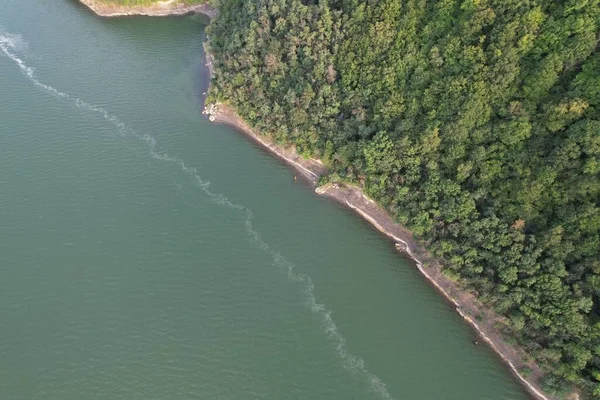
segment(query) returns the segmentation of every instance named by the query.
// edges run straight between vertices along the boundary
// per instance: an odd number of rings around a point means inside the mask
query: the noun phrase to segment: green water
[[[506,369],[485,346],[472,346],[473,333],[410,264],[395,253],[392,245],[357,216],[331,202],[314,195],[307,184],[293,181],[294,172],[231,128],[210,124],[199,113],[206,82],[202,49],[206,20],[201,17],[100,19],[72,0],[1,0],[0,11],[0,399],[236,399],[296,399],[515,400],[527,398]]]

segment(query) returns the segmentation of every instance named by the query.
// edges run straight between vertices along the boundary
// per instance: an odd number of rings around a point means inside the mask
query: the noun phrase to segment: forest
[[[215,61],[215,74],[209,100],[229,104],[254,127],[278,143],[294,145],[303,156],[321,158],[332,172],[324,180],[356,183],[391,212],[400,223],[408,227],[442,263],[445,274],[476,293],[482,302],[507,319],[499,329],[516,341],[548,372],[542,386],[556,396],[574,384],[591,398],[600,398],[600,111],[600,0],[222,0],[218,1],[220,15],[207,28]]]

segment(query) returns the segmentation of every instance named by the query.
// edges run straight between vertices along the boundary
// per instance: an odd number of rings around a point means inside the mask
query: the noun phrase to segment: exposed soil
[[[543,393],[537,382],[544,374],[536,364],[524,362],[526,355],[525,351],[507,342],[495,326],[497,324],[504,325],[504,319],[488,308],[482,305],[471,291],[450,279],[441,272],[441,267],[438,261],[425,251],[421,243],[415,241],[412,233],[395,221],[385,209],[364,194],[360,187],[349,185],[342,185],[329,184],[316,188],[317,193],[333,199],[354,210],[379,230],[394,241],[398,250],[403,252],[413,259],[421,273],[441,292],[448,301],[452,303],[455,309],[475,330],[481,339],[487,343],[502,359],[509,367],[512,372],[536,399],[551,400],[549,396]],[[525,366],[531,371],[526,379],[520,372]]]
[[[320,160],[311,159],[307,159],[297,154],[294,148],[281,146],[272,142],[262,135],[258,134],[250,127],[230,108],[220,104],[218,113],[214,115],[215,122],[223,123],[234,127],[241,131],[250,137],[271,152],[288,163],[293,167],[314,185],[316,185],[320,176],[324,174],[327,170],[323,165]]]
[[[99,0],[79,0],[84,4],[94,11],[97,15],[105,17],[130,16],[134,15],[157,16],[182,15],[193,13],[199,13],[204,14],[211,18],[215,17],[217,13],[215,9],[208,4],[192,5],[186,5],[177,0],[168,0],[154,3],[148,6],[127,6],[109,3]]]

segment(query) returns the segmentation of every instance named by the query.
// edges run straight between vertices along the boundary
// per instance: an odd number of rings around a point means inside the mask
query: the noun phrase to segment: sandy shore
[[[452,304],[461,317],[473,327],[482,340],[486,342],[501,358],[508,366],[512,372],[533,397],[540,400],[554,400],[555,398],[543,393],[538,383],[544,374],[536,364],[523,361],[527,358],[524,350],[507,342],[493,325],[504,322],[504,318],[482,305],[472,292],[446,277],[442,272],[440,264],[425,250],[422,244],[415,241],[411,232],[396,222],[387,211],[366,195],[359,186],[340,184],[328,184],[316,188],[320,176],[327,173],[327,169],[320,160],[306,159],[299,155],[293,147],[285,147],[272,142],[267,137],[256,132],[229,106],[220,104],[215,107],[209,105],[204,111],[212,121],[229,125],[239,130],[297,170],[304,177],[316,187],[315,192],[332,199],[352,209],[381,232],[393,240],[397,249],[414,260],[418,269],[433,286]],[[164,16],[194,13],[202,13],[212,18],[216,17],[217,11],[208,5],[185,6],[180,4],[175,0],[160,2],[156,6],[130,7],[107,5],[97,0],[79,0],[99,15],[108,17],[132,15]],[[213,58],[209,51],[206,51],[206,65],[211,78],[213,75]],[[526,378],[521,372],[526,366],[531,371]],[[570,398],[574,400],[579,398],[574,392]]]

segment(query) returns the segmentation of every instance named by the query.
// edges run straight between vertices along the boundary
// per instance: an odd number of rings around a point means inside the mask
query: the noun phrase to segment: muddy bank
[[[301,174],[315,186],[317,185],[320,176],[328,172],[320,160],[302,158],[293,147],[287,147],[276,144],[269,140],[264,136],[257,133],[229,107],[224,105],[218,105],[218,111],[212,110],[209,105],[203,113],[208,114],[212,122],[223,123],[233,127],[247,135],[266,149],[295,168]]]
[[[99,16],[109,17],[141,15],[150,16],[161,16],[184,15],[192,13],[199,13],[204,14],[211,18],[215,17],[217,12],[214,8],[207,4],[186,5],[177,0],[168,0],[155,2],[151,5],[128,6],[116,4],[111,4],[101,0],[78,0],[83,4],[87,6]]]
[[[535,399],[548,400],[554,399],[545,394],[537,383],[544,374],[536,364],[523,362],[527,355],[523,350],[510,344],[503,338],[494,325],[497,323],[504,324],[504,318],[485,307],[478,301],[475,295],[466,288],[462,287],[442,273],[441,265],[431,255],[426,252],[421,244],[414,240],[412,233],[395,221],[384,208],[365,195],[361,188],[356,186],[339,184],[327,184],[316,188],[316,193],[330,198],[354,210],[381,232],[393,240],[398,250],[403,252],[414,260],[419,270],[428,280],[454,307],[464,320],[468,322],[476,331],[480,338],[486,342],[501,358],[509,367],[512,372]],[[526,379],[520,372],[523,368],[527,368],[531,371]]]

